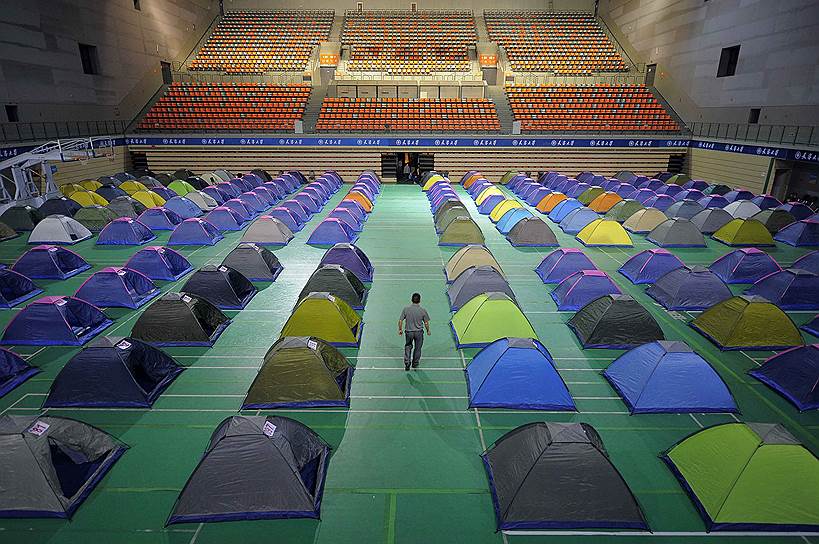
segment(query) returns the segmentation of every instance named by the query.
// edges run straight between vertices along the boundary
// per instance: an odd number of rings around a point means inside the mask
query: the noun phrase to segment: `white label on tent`
[[[130,348],[132,344],[125,340],[121,340],[117,345],[117,347],[123,350],[129,349]]]
[[[156,251],[161,254],[165,253],[165,248],[163,247],[161,247]]]
[[[181,298],[183,301],[187,303],[191,301],[191,297],[190,297],[187,295],[183,295]]]
[[[227,268],[223,266],[220,266],[218,270],[221,272],[227,272]]]
[[[50,425],[42,421],[38,420],[33,426],[28,429],[28,432],[37,436],[41,436],[49,429]]]
[[[117,271],[117,275],[122,276],[123,276],[127,273],[126,272],[124,268],[122,268]]]
[[[58,306],[62,306],[66,304],[67,303],[67,299],[63,298],[58,300],[54,303]]]
[[[52,247],[47,250],[50,252],[57,252],[58,250],[58,248],[56,247]]]
[[[316,341],[310,340],[307,343],[308,348],[312,350],[313,350],[317,349],[318,345]]]
[[[335,297],[332,295],[328,295],[328,299],[332,302],[335,302]]]
[[[277,426],[272,423],[268,421],[267,420],[263,426],[262,431],[266,436],[271,437],[273,436],[277,428]]]

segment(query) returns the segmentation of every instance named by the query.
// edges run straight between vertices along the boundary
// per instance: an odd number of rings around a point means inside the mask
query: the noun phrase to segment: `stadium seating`
[[[421,75],[436,72],[462,72],[469,71],[468,46],[475,46],[477,35],[473,15],[466,11],[346,11],[341,43],[351,46],[351,55],[347,65],[348,71],[374,71],[408,75]]]
[[[507,86],[506,92],[515,120],[521,121],[521,130],[525,132],[556,131],[634,131],[675,132],[681,130],[676,122],[656,99],[649,89],[641,85],[615,85],[555,86]]]
[[[311,90],[310,85],[274,85],[250,83],[173,83],[146,115],[137,127],[141,130],[163,131],[168,130],[242,130],[248,129],[286,131],[293,132],[295,121],[302,118]]]
[[[494,103],[487,99],[413,99],[391,98],[328,98],[324,100],[316,127],[317,132],[348,132],[377,131],[404,132],[411,131],[462,132],[496,132],[501,130]]]
[[[253,74],[274,71],[304,71],[314,47],[322,41],[328,41],[334,18],[334,10],[260,10],[256,11],[230,11],[225,14],[197,55],[189,64],[189,70],[224,72],[230,74]]]
[[[548,71],[563,75],[589,75],[596,72],[618,72],[627,71],[627,66],[592,14],[581,13],[532,11],[485,11],[484,16],[490,40],[496,42],[505,49],[513,70],[528,72]]]

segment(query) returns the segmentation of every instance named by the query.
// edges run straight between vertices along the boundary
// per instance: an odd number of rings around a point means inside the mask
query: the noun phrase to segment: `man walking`
[[[430,334],[429,321],[429,316],[426,310],[420,305],[421,297],[419,293],[413,293],[411,297],[412,304],[407,306],[402,311],[398,323],[398,332],[399,336],[404,334],[405,338],[405,344],[404,361],[405,371],[410,371],[410,366],[417,368],[419,364],[423,342],[423,333],[425,328],[427,336]]]

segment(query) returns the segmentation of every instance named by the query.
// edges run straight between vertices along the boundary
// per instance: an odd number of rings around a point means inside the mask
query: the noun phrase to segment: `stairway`
[[[124,131],[126,133],[130,133],[136,130],[139,123],[142,119],[154,105],[165,93],[170,86],[166,84],[162,84],[153,96],[149,99],[145,105],[126,127]]]
[[[495,103],[497,114],[500,122],[502,134],[512,134],[512,129],[514,118],[505,92],[505,88],[501,85],[495,86],[487,86],[487,97]]]
[[[303,130],[305,134],[315,133],[317,122],[323,101],[327,93],[328,87],[327,85],[319,85],[313,87],[303,115]]]
[[[690,137],[691,133],[683,120],[676,112],[667,100],[653,87],[648,87],[656,99],[663,107],[681,128],[682,134],[686,137]]]

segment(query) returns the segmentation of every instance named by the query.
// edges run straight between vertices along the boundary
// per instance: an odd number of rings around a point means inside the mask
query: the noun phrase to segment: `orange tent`
[[[463,186],[466,189],[470,188],[472,184],[476,183],[475,182],[483,177],[481,173],[475,173],[468,178],[464,181]]]
[[[598,213],[606,213],[616,204],[623,199],[616,192],[604,192],[594,199],[589,205],[590,209]]]
[[[546,196],[536,205],[536,209],[543,213],[547,213],[551,212],[554,207],[562,201],[568,197],[564,194],[559,192],[555,192]]]
[[[369,214],[372,210],[373,205],[366,196],[361,193],[357,192],[351,192],[342,199],[344,200],[350,200],[354,201],[358,203],[364,208],[365,212]]]

